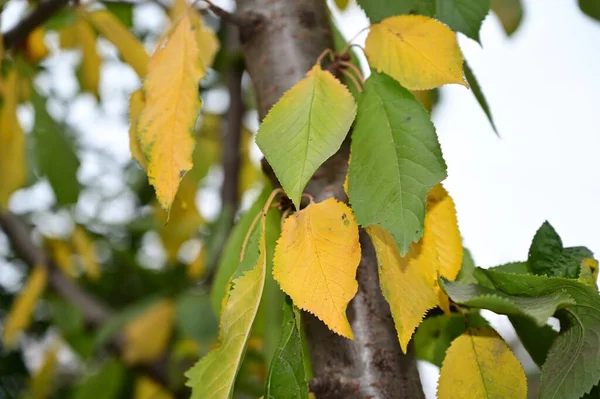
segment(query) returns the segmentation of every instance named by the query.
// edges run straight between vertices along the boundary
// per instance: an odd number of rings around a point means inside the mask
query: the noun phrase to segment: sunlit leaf
[[[441,369],[437,393],[439,399],[459,398],[463,399],[500,398],[523,399],[527,398],[527,382],[523,368],[508,346],[496,332],[489,328],[476,329],[471,327],[466,333],[454,340],[448,350]]]
[[[175,306],[170,300],[163,300],[153,305],[143,313],[128,323],[125,327],[124,331],[126,343],[123,353],[123,358],[126,363],[131,364],[148,363],[153,361],[160,357],[166,348],[172,332],[174,316]]]
[[[129,106],[129,117],[130,121],[129,134],[129,146],[132,156],[144,170],[147,170],[147,161],[145,156],[142,151],[140,142],[137,136],[137,125],[138,119],[145,106],[145,100],[143,91],[139,88],[131,94]]]
[[[427,17],[416,15],[404,15],[384,19],[378,24],[372,25],[366,41],[366,52],[371,66],[379,72],[384,72],[397,80],[405,87],[411,90],[419,90],[430,89],[451,83],[466,85],[462,72],[463,57],[457,42],[455,33],[442,23]]]
[[[259,254],[256,264],[231,282],[233,287],[225,301],[221,315],[220,324],[220,346],[201,359],[186,374],[188,380],[186,384],[192,388],[192,394],[191,399],[226,399],[232,396],[236,376],[240,367],[251,330],[262,296],[265,282],[267,261],[266,252],[265,230],[266,226],[266,215],[262,215],[261,229],[259,241]]]
[[[198,82],[202,75],[202,69],[199,62],[199,55],[193,27],[187,12],[182,17],[177,25],[172,28],[171,34],[162,38],[148,65],[148,75],[144,81],[143,87],[146,99],[146,105],[138,120],[137,131],[143,152],[148,162],[148,175],[150,183],[154,186],[160,205],[168,212],[173,202],[181,179],[192,167],[192,155],[195,144],[193,134],[195,123],[202,104],[197,89]]]
[[[349,168],[348,192],[351,205],[357,220],[362,226],[377,225],[391,233],[403,255],[407,253],[412,242],[418,242],[423,233],[427,195],[432,188],[446,177],[446,167],[433,125],[427,112],[409,91],[387,75],[375,72],[366,81],[364,90],[359,101],[358,115],[352,134],[352,161]]]
[[[305,208],[285,220],[282,233],[276,247],[273,274],[283,291],[290,296],[296,306],[313,314],[321,320],[334,332],[348,338],[353,338],[352,330],[346,316],[346,307],[357,291],[356,271],[361,257],[357,224],[351,209],[347,205],[330,198],[322,202],[310,204]]]
[[[47,280],[47,272],[44,266],[35,266],[31,272],[23,288],[19,293],[14,302],[9,313],[3,321],[3,329],[2,334],[3,344],[8,347],[12,347],[16,342],[19,332],[28,327],[37,301],[42,294],[46,286]]]
[[[149,57],[142,45],[116,17],[110,11],[101,10],[85,14],[90,23],[107,39],[117,47],[123,60],[133,68],[140,77],[145,77],[148,69]]]
[[[301,81],[284,94],[271,109],[259,128],[256,141],[275,173],[283,188],[298,210],[300,207],[301,195],[307,183],[319,166],[338,150],[347,134],[356,114],[356,105],[352,96],[346,87],[329,72],[315,65]]]
[[[0,209],[7,209],[9,199],[13,192],[25,184],[27,175],[25,152],[25,138],[24,133],[17,119],[17,85],[18,79],[15,66],[4,76],[0,75]]]

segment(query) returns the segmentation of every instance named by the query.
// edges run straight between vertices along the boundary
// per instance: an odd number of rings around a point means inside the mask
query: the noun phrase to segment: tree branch
[[[47,0],[45,1],[41,1],[37,7],[14,27],[3,35],[4,46],[6,50],[14,49],[35,29],[43,24],[53,15],[59,10],[68,4],[69,0]]]
[[[228,12],[215,4],[210,0],[204,0],[204,2],[208,4],[208,8],[216,15],[224,21],[237,27],[242,28],[248,24],[248,19],[233,13]]]
[[[43,251],[33,243],[28,229],[23,221],[13,214],[0,210],[0,227],[6,235],[17,257],[24,261],[29,268],[38,267],[45,267],[48,271],[48,277],[49,287],[74,305],[83,315],[86,325],[93,328],[97,328],[108,322],[112,315],[112,311],[98,298],[83,290],[69,279],[51,262]],[[131,367],[135,371],[147,375],[168,390],[172,391],[169,383],[166,356],[151,364]],[[119,356],[123,353],[127,342],[122,334],[117,334],[110,339],[107,346],[112,352]],[[187,388],[173,393],[180,397],[188,397]]]
[[[322,322],[306,313],[304,317],[315,379],[310,384],[319,399],[348,399],[369,397],[373,399],[394,398],[401,399],[424,398],[416,366],[416,358],[411,350],[406,356],[401,352],[389,307],[380,290],[375,253],[367,234],[361,230],[362,259],[357,273],[359,291],[348,307],[348,315],[355,337],[353,341],[339,336],[329,330]],[[254,16],[254,26],[242,31],[242,42],[247,68],[254,86],[260,119],[264,118],[269,110],[287,90],[304,77],[324,50],[333,46],[326,4],[321,0],[238,0],[238,14]],[[348,167],[349,145],[348,139],[339,151],[319,168],[305,189],[318,202],[330,197],[343,201],[347,201],[343,186]],[[279,185],[268,164],[263,161],[263,168],[274,184]]]

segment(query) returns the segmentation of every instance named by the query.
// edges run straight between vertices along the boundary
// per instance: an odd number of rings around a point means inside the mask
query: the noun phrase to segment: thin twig
[[[363,88],[362,86],[359,82],[357,78],[351,73],[345,69],[342,69],[341,72],[342,74],[351,80],[351,81],[358,91],[360,94],[363,90]]]
[[[68,4],[69,0],[47,0],[39,3],[39,5],[29,14],[25,17],[13,28],[3,35],[4,47],[7,50],[16,48],[32,31],[43,24],[57,12]]]
[[[231,13],[216,5],[210,0],[202,0],[208,4],[210,10],[216,15],[226,22],[237,26],[241,28],[245,27],[248,24],[248,20],[234,13]]]
[[[340,60],[339,63],[342,66],[352,69],[352,70],[357,76],[361,83],[364,83],[365,80],[363,75],[358,67],[351,63],[343,60]]]

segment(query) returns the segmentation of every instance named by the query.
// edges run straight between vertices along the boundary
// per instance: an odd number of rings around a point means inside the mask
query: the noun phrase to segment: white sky
[[[566,246],[585,245],[600,256],[600,213],[596,207],[600,193],[600,170],[597,153],[600,148],[600,53],[600,23],[590,19],[579,11],[576,0],[524,0],[525,16],[519,30],[510,38],[506,37],[496,16],[488,16],[481,31],[481,46],[465,37],[460,37],[460,43],[489,103],[501,136],[497,138],[471,92],[463,87],[451,86],[442,88],[442,102],[435,111],[434,120],[448,167],[449,176],[445,184],[456,203],[459,222],[465,245],[472,253],[477,264],[487,267],[525,258],[533,234],[545,219],[549,220],[561,236]],[[114,173],[128,160],[126,108],[128,93],[139,84],[132,70],[117,62],[113,48],[101,44],[100,49],[106,58],[116,60],[107,64],[102,71],[102,96],[111,99],[98,108],[91,96],[82,96],[70,107],[52,106],[53,115],[63,117],[78,128],[86,145],[103,148],[117,160],[118,164],[111,168],[89,154],[83,156],[80,179],[103,178],[107,186],[116,192],[124,185]],[[63,68],[65,62],[74,64],[78,56],[70,54],[51,57],[47,64],[52,72],[38,84],[51,86],[67,98],[77,89],[75,76]],[[355,6],[338,16],[342,32],[348,39],[368,24],[364,14]],[[423,379],[428,398],[435,397],[437,369],[422,363]],[[150,6],[141,18],[136,18],[136,27],[140,21],[150,27],[166,23]],[[3,30],[8,29],[19,11],[18,3],[3,17]],[[501,318],[492,318],[507,340],[515,336]],[[39,204],[50,194],[47,187],[38,185],[32,189]],[[13,199],[12,205],[18,209],[25,202],[23,194]],[[121,201],[124,208],[132,206],[132,198]],[[21,114],[26,125],[31,122],[26,111]],[[364,33],[357,42],[364,40]]]

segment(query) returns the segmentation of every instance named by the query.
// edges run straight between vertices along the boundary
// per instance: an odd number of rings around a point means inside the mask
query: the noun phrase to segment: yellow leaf
[[[415,97],[424,107],[429,113],[431,113],[433,106],[434,99],[433,96],[433,90],[414,90],[416,91],[411,91],[411,92]]]
[[[180,188],[174,201],[169,216],[157,203],[155,207],[155,216],[159,224],[158,231],[167,254],[167,260],[171,262],[176,260],[179,249],[181,245],[195,234],[204,221],[195,204],[196,190],[196,181],[186,176],[182,181]]]
[[[460,270],[463,256],[463,249],[461,236],[459,231],[454,202],[442,185],[440,184],[434,186],[428,195],[426,203],[426,213],[423,242],[423,245],[431,248],[437,261],[439,275],[450,280],[455,280]],[[448,297],[437,284],[437,277],[434,284],[439,297],[439,305],[446,313],[450,313]]]
[[[128,364],[150,363],[160,357],[166,348],[172,333],[175,307],[171,300],[162,300],[152,306],[139,316],[127,324],[124,331],[126,340],[126,344],[123,354],[124,361]]]
[[[376,251],[381,289],[384,296],[389,303],[402,351],[406,353],[408,344],[415,330],[420,324],[427,311],[438,305],[438,295],[433,285],[436,278],[435,267],[436,262],[433,256],[433,252],[424,248],[421,242],[412,244],[409,251],[405,257],[401,256],[395,241],[390,233],[377,226],[373,225],[366,228]]]
[[[189,14],[191,22],[195,29],[196,37],[197,42],[204,75],[213,62],[216,55],[220,47],[219,40],[213,31],[206,27],[202,16],[197,13],[193,12]],[[169,12],[169,15],[172,22],[175,23],[179,17],[185,13],[190,7],[185,0],[175,0],[172,7]]]
[[[405,352],[415,330],[420,324],[428,310],[438,305],[449,314],[449,300],[437,283],[438,274],[452,280],[456,278],[462,262],[463,249],[453,201],[441,184],[437,184],[430,192],[427,198],[427,205],[423,237],[418,243],[413,243],[406,256],[402,257],[394,240],[390,233],[374,225],[366,228],[375,248],[378,264],[381,289],[390,306],[401,348]]]
[[[406,88],[412,90],[421,90],[434,88],[449,83],[455,83],[467,86],[463,76],[463,58],[454,33],[446,26],[440,22],[424,16],[414,15],[402,15],[384,19],[380,23],[372,25],[366,41],[365,50],[371,66],[379,72],[384,72],[397,80]]]
[[[35,63],[48,56],[49,52],[44,42],[44,31],[42,28],[38,27],[31,32],[27,37],[25,41],[25,55],[28,60]]]
[[[143,151],[148,161],[148,175],[150,183],[154,186],[160,204],[167,212],[172,204],[181,179],[192,167],[192,155],[194,147],[193,130],[202,103],[198,95],[197,84],[202,75],[202,69],[199,62],[199,55],[193,27],[190,21],[189,13],[185,13],[170,35],[161,39],[149,63],[149,73],[144,82],[144,90],[146,97],[146,106],[139,118],[137,131]]]
[[[83,14],[93,26],[107,39],[116,46],[125,62],[131,66],[141,78],[145,77],[148,69],[149,58],[142,45],[116,17],[110,11],[101,10]],[[167,75],[172,78],[171,74]]]
[[[172,395],[162,387],[148,377],[142,376],[136,380],[134,395],[134,399],[172,399]]]
[[[97,259],[96,249],[93,242],[90,238],[85,230],[80,226],[76,226],[71,239],[75,252],[80,255],[86,274],[93,280],[97,280],[100,276],[101,271]]]
[[[72,252],[72,249],[68,242],[59,239],[55,239],[47,238],[46,241],[47,245],[49,248],[53,259],[55,264],[59,267],[64,274],[70,277],[75,277],[78,273],[75,264],[72,260],[71,256]]]
[[[18,295],[13,304],[9,313],[3,321],[3,344],[7,347],[12,347],[15,343],[18,333],[22,330],[28,327],[36,303],[38,299],[42,294],[46,286],[47,280],[47,270],[42,266],[35,266],[32,271],[25,285]]]
[[[495,331],[489,328],[471,329],[453,341],[446,354],[440,373],[438,388],[438,399],[450,399],[459,398],[464,399],[499,398],[522,399],[527,398],[527,384],[525,375],[521,365],[504,341]]]
[[[130,127],[129,128],[129,145],[132,156],[145,171],[147,171],[147,161],[142,151],[140,142],[137,136],[137,127],[138,119],[145,106],[145,98],[142,90],[138,89],[131,94],[129,108]]]
[[[194,280],[198,280],[204,276],[206,269],[206,246],[203,246],[200,251],[197,257],[188,265],[187,270],[187,274],[190,279]]]
[[[278,282],[282,290],[290,296],[296,306],[312,313],[325,323],[331,330],[342,336],[353,339],[353,334],[346,316],[347,305],[357,292],[358,285],[355,278],[361,255],[357,224],[351,209],[345,204],[330,198],[322,202],[310,204],[305,208],[285,220],[282,233],[275,250],[273,275]]]
[[[81,45],[82,49],[81,80],[82,90],[89,91],[98,97],[98,90],[100,78],[100,68],[102,61],[101,57],[98,55],[96,47],[96,36],[94,32],[87,22],[83,20],[80,20],[75,23],[77,37]]]
[[[26,150],[24,133],[17,119],[17,84],[18,78],[14,66],[8,73],[5,79],[0,75],[0,209],[7,208],[9,199],[13,192],[25,184],[27,175],[26,168],[26,161],[25,152]]]
[[[29,397],[32,399],[45,399],[51,397],[53,383],[54,381],[54,376],[57,363],[57,354],[60,348],[59,342],[55,342],[46,352],[42,366],[38,372],[36,372],[31,381],[30,391],[31,395],[25,397]]]

